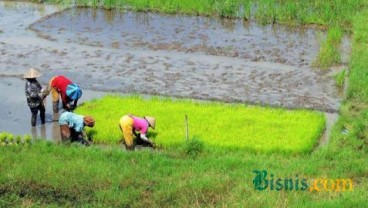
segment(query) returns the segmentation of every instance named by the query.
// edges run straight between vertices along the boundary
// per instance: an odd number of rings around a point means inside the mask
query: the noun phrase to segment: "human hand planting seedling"
[[[154,145],[152,141],[146,136],[149,126],[150,127],[155,130],[155,117],[145,116],[142,118],[130,115],[125,115],[120,119],[119,126],[119,127],[123,134],[125,142],[126,149],[129,150],[134,150],[135,148],[133,133],[135,137],[136,135],[136,140],[142,140],[147,143],[151,145],[153,147]],[[140,134],[138,133],[136,132],[140,132]]]
[[[95,125],[95,119],[90,116],[84,116],[69,112],[65,112],[61,114],[59,121],[61,137],[63,141],[71,139],[72,142],[78,142],[84,145],[88,146],[91,144],[86,140],[84,138],[83,130],[85,126],[92,127]]]
[[[82,91],[80,87],[67,78],[63,76],[55,76],[54,78],[53,76],[49,82],[50,84],[50,91],[52,96],[53,108],[53,112],[58,113],[59,98],[60,96],[63,104],[63,108],[67,111],[73,111],[77,106],[78,101],[82,95]],[[73,106],[72,108],[70,107]]]

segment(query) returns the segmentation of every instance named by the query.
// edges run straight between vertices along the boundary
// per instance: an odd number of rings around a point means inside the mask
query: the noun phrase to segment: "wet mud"
[[[337,66],[332,69],[322,71],[311,67],[319,49],[320,42],[325,36],[325,32],[320,30],[293,28],[275,25],[271,26],[260,26],[254,23],[237,20],[221,20],[213,18],[126,12],[111,11],[99,9],[73,8],[64,10],[60,7],[43,4],[0,2],[0,96],[10,99],[2,103],[0,114],[9,122],[14,124],[31,117],[25,101],[23,80],[18,79],[31,67],[38,68],[44,75],[38,80],[45,85],[52,76],[62,74],[70,78],[92,94],[89,98],[99,95],[100,91],[126,93],[136,93],[232,102],[241,102],[290,108],[305,108],[337,113],[342,96],[335,84],[332,75],[345,66]],[[21,133],[29,131],[28,119],[21,131],[16,125],[10,125],[5,121],[1,121],[0,130],[4,129]],[[344,38],[343,61],[347,61],[349,50],[349,40]],[[47,136],[53,134],[46,131]],[[24,113],[18,109],[25,109]]]

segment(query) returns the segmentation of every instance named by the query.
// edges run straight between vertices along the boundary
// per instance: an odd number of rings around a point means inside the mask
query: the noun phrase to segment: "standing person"
[[[95,125],[95,121],[93,117],[89,116],[85,116],[66,111],[61,114],[59,120],[60,131],[62,140],[66,140],[70,138],[72,142],[80,142],[80,143],[88,146],[89,142],[84,139],[84,137],[83,130],[85,126],[92,127]]]
[[[41,124],[45,124],[45,109],[44,100],[48,93],[46,89],[43,89],[39,83],[36,78],[40,77],[41,73],[37,70],[33,68],[31,68],[28,72],[24,74],[24,78],[26,79],[25,90],[25,94],[27,99],[27,103],[30,109],[32,114],[31,121],[31,125],[35,127],[36,123],[38,111],[40,111]]]
[[[120,129],[122,132],[124,137],[126,149],[129,150],[134,150],[134,147],[135,148],[133,135],[134,135],[139,138],[153,146],[153,142],[148,138],[146,136],[149,127],[150,127],[155,130],[155,117],[145,116],[142,118],[130,115],[125,115],[120,119],[119,124]],[[140,134],[139,135],[136,131],[140,132]]]
[[[66,111],[73,111],[77,106],[78,99],[82,96],[82,91],[79,86],[71,81],[67,78],[63,76],[56,76],[52,78],[51,77],[50,83],[49,81],[52,97],[53,107],[53,111],[54,113],[58,113],[59,100],[59,96],[60,96],[62,101],[63,107]],[[72,105],[69,103],[73,102],[73,104]]]

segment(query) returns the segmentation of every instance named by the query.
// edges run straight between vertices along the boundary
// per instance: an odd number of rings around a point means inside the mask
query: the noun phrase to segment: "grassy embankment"
[[[148,131],[157,134],[152,136],[153,140],[159,145],[164,147],[177,146],[182,144],[185,140],[186,134],[184,123],[185,115],[188,115],[190,133],[200,139],[207,145],[219,147],[244,148],[261,152],[307,152],[311,150],[321,136],[325,126],[325,119],[322,113],[304,110],[288,110],[276,108],[271,108],[241,105],[242,104],[224,104],[212,102],[198,102],[187,100],[172,100],[165,98],[157,98],[145,99],[135,96],[125,97],[113,96],[109,96],[102,99],[86,103],[78,108],[76,112],[80,114],[91,114],[96,120],[96,127],[87,131],[95,133],[92,139],[98,143],[116,144],[121,140],[122,134],[118,127],[118,123],[121,116],[131,113],[138,116],[151,115],[157,117],[157,127],[156,131]]]
[[[177,150],[154,152],[146,151],[124,152],[119,149],[101,149],[96,147],[84,148],[73,145],[69,147],[44,143],[39,143],[26,147],[0,148],[0,207],[79,206],[113,207],[121,206],[144,207],[193,207],[216,206],[241,207],[364,207],[368,196],[367,173],[368,169],[368,27],[366,23],[368,12],[361,13],[355,18],[355,11],[347,15],[354,25],[352,28],[354,41],[350,66],[348,94],[341,109],[341,117],[332,132],[329,145],[310,153],[291,156],[276,153],[266,154],[213,148],[202,152],[196,159],[187,159],[185,148]],[[252,185],[253,169],[265,169],[279,178],[293,178],[298,174],[300,178],[351,178],[354,182],[354,190],[345,192],[322,192],[314,193],[298,191],[255,191]],[[321,1],[319,12],[330,3]],[[354,6],[352,1],[346,3],[346,7]],[[348,129],[347,135],[341,132]]]

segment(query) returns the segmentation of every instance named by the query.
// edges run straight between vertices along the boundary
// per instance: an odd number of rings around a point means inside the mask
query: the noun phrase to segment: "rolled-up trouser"
[[[32,114],[31,123],[32,126],[35,126],[36,124],[37,117],[38,111],[40,111],[41,123],[44,124],[45,122],[45,108],[43,104],[40,104],[40,105],[34,108],[30,108]]]
[[[124,116],[120,119],[119,124],[121,129],[124,137],[125,142],[127,149],[131,150],[134,149],[134,145],[133,130],[133,119],[129,116]]]
[[[52,77],[49,82],[50,90],[51,95],[52,93],[52,101],[54,102],[58,102],[59,100],[59,93],[53,86],[52,88],[52,84],[53,80],[57,77],[55,76],[56,77]]]

